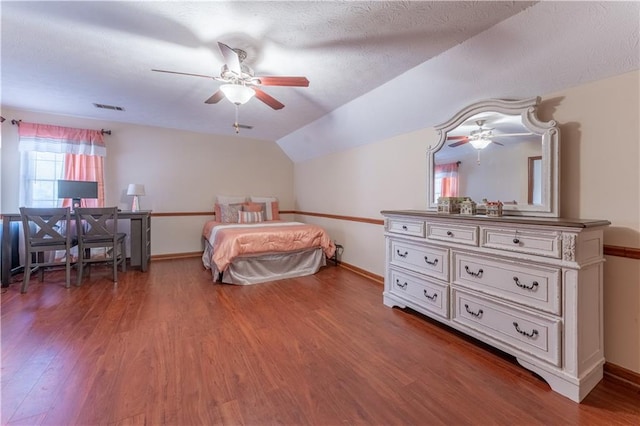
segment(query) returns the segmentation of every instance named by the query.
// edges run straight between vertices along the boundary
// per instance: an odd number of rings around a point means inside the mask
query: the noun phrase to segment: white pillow
[[[231,196],[219,195],[216,197],[218,205],[219,204],[235,204],[242,203],[246,202],[246,197],[244,196]]]

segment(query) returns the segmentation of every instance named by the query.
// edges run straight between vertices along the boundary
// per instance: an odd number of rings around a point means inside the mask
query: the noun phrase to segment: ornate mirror
[[[440,196],[469,197],[478,204],[478,212],[482,214],[485,201],[502,201],[504,215],[540,216],[559,217],[559,132],[556,121],[541,122],[536,114],[540,98],[517,101],[493,99],[472,104],[455,115],[452,119],[436,127],[439,133],[439,139],[435,146],[429,146],[427,155],[428,171],[427,192],[428,210],[437,210],[437,201]]]

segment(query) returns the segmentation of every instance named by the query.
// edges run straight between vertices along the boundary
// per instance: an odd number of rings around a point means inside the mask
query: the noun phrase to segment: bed
[[[334,255],[336,247],[324,229],[316,225],[272,219],[253,223],[241,223],[209,221],[203,226],[204,251],[202,259],[204,267],[212,271],[213,280],[225,283],[245,285],[314,274],[322,267],[326,265],[326,260]]]

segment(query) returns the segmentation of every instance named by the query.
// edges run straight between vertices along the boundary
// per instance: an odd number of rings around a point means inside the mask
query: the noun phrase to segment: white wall
[[[14,110],[3,108],[2,113],[7,120],[2,124],[1,187],[1,205],[4,212],[16,212],[18,208],[18,186],[19,172],[17,127],[10,124],[10,119],[20,119],[24,121],[73,127],[112,130],[112,136],[105,136],[108,152],[105,161],[105,189],[106,205],[117,205],[123,209],[130,209],[131,198],[125,194],[128,183],[143,183],[147,195],[140,198],[141,208],[155,213],[178,212],[212,212],[216,195],[273,195],[279,197],[281,209],[293,209],[293,164],[276,143],[250,139],[242,136],[232,137],[217,136],[167,129]],[[203,223],[212,217],[206,216],[152,217],[152,255],[194,252],[202,249],[200,236]]]
[[[640,123],[640,72],[636,71],[608,79],[543,96],[539,117],[544,120],[557,119],[561,130],[561,216],[589,219],[609,219],[613,224],[605,233],[605,244],[640,248]],[[429,128],[345,151],[295,164],[295,197],[297,210],[381,219],[379,210],[420,209],[426,205],[426,148],[437,141],[435,132]],[[631,259],[608,257],[605,266],[605,356],[608,361],[636,372],[640,372],[640,261]],[[329,230],[332,236],[345,245],[343,261],[379,275],[384,275],[384,258],[383,227],[338,220],[324,219],[319,222]]]
[[[601,218],[609,220],[612,224],[605,233],[605,244],[640,249],[640,72],[636,71],[545,96],[547,109],[542,112],[543,119],[555,119],[560,123],[562,143],[561,168],[561,212],[564,217]],[[605,357],[609,362],[640,373],[640,260],[608,256],[604,271]]]

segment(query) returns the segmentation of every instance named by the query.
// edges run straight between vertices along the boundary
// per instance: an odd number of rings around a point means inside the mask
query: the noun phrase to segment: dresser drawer
[[[390,291],[395,295],[413,302],[424,308],[445,318],[448,318],[448,287],[413,276],[404,272],[391,269],[390,274]]]
[[[432,240],[476,246],[478,245],[478,226],[459,225],[435,223],[427,223],[427,239]]]
[[[448,281],[449,275],[448,249],[429,247],[402,241],[391,240],[391,264],[399,266],[440,279],[444,281]]]
[[[498,340],[514,348],[543,360],[556,366],[560,366],[561,360],[561,323],[559,319],[546,318],[521,311],[512,306],[488,300],[478,296],[462,292],[454,289],[452,295],[454,299],[452,318],[454,322],[458,323]]]
[[[483,227],[481,230],[481,246],[514,252],[525,253],[555,258],[561,258],[561,233],[557,232],[539,232],[525,231],[513,229],[503,229],[499,228]]]
[[[404,219],[389,218],[387,221],[387,231],[399,234],[420,237],[424,238],[425,234],[425,225],[424,221],[418,221],[414,220]]]
[[[538,309],[557,315],[561,315],[561,271],[557,268],[485,257],[457,252],[452,253],[453,272],[452,283]]]

